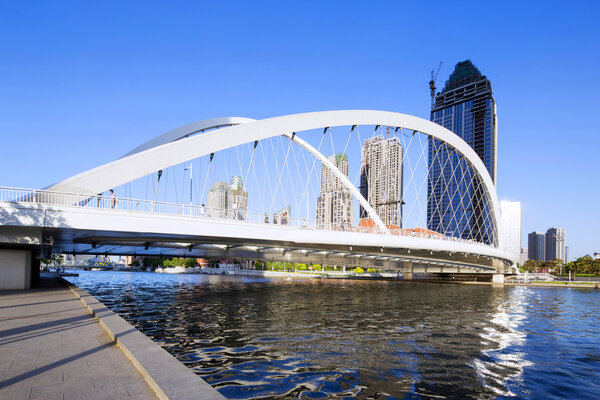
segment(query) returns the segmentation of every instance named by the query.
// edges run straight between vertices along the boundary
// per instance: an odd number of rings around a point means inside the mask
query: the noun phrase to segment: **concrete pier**
[[[90,295],[75,287],[68,287],[52,275],[41,274],[39,289],[0,291],[0,400],[37,399],[187,399],[191,398],[224,399],[218,392],[164,350]]]

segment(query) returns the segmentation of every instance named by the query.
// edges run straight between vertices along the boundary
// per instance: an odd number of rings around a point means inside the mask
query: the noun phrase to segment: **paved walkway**
[[[59,399],[64,400],[77,399],[155,399],[156,395],[131,362],[116,345],[73,293],[55,278],[48,275],[42,275],[40,288],[26,291],[0,291],[0,400],[41,399]]]

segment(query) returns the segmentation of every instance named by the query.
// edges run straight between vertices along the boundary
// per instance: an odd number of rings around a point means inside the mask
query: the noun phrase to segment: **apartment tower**
[[[320,195],[317,200],[316,218],[317,222],[317,226],[321,229],[336,229],[345,230],[352,226],[353,212],[352,196],[349,191],[333,173],[330,169],[322,165],[321,170]],[[340,153],[327,158],[347,177],[349,173],[348,159],[346,154]]]
[[[360,189],[362,195],[374,209],[385,225],[395,225],[402,228],[403,166],[403,150],[400,141],[397,137],[384,139],[383,136],[376,136],[365,141],[361,150]],[[361,205],[360,218],[368,218],[366,210]]]
[[[537,232],[533,232],[528,234],[528,259],[532,260],[541,261],[545,261],[545,234],[543,233]]]
[[[566,232],[565,228],[549,228],[545,235],[545,261],[551,261],[557,258],[565,262],[567,261],[566,252],[565,242],[566,236]]]

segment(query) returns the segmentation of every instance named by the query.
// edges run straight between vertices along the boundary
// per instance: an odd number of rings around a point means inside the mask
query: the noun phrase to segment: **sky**
[[[600,105],[598,70],[600,54],[600,2],[512,1],[500,2],[392,1],[214,2],[192,1],[17,2],[0,0],[0,186],[40,188],[115,159],[148,139],[186,123],[219,116],[262,118],[301,112],[340,109],[371,109],[396,111],[429,119],[430,100],[428,85],[431,70],[443,62],[437,82],[440,88],[458,62],[469,58],[492,83],[498,111],[498,198],[522,202],[523,248],[529,231],[546,231],[550,226],[566,228],[570,259],[600,250],[600,186],[598,159],[600,140],[597,116]]]

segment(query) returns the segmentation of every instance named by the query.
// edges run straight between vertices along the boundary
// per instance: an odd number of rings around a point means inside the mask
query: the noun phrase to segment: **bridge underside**
[[[118,255],[180,257],[219,259],[272,261],[304,263],[315,263],[327,265],[375,267],[386,270],[405,270],[409,265],[413,273],[446,273],[485,274],[512,273],[507,264],[493,257],[464,253],[392,247],[349,245],[345,244],[301,243],[283,240],[247,239],[202,235],[161,234],[136,232],[61,228],[43,228],[30,231],[30,237],[40,237],[34,243],[41,243],[45,245],[28,245],[33,250],[49,251],[52,242],[51,251],[55,253],[86,255]],[[3,236],[8,237],[17,235],[28,236],[22,227],[2,227]]]

